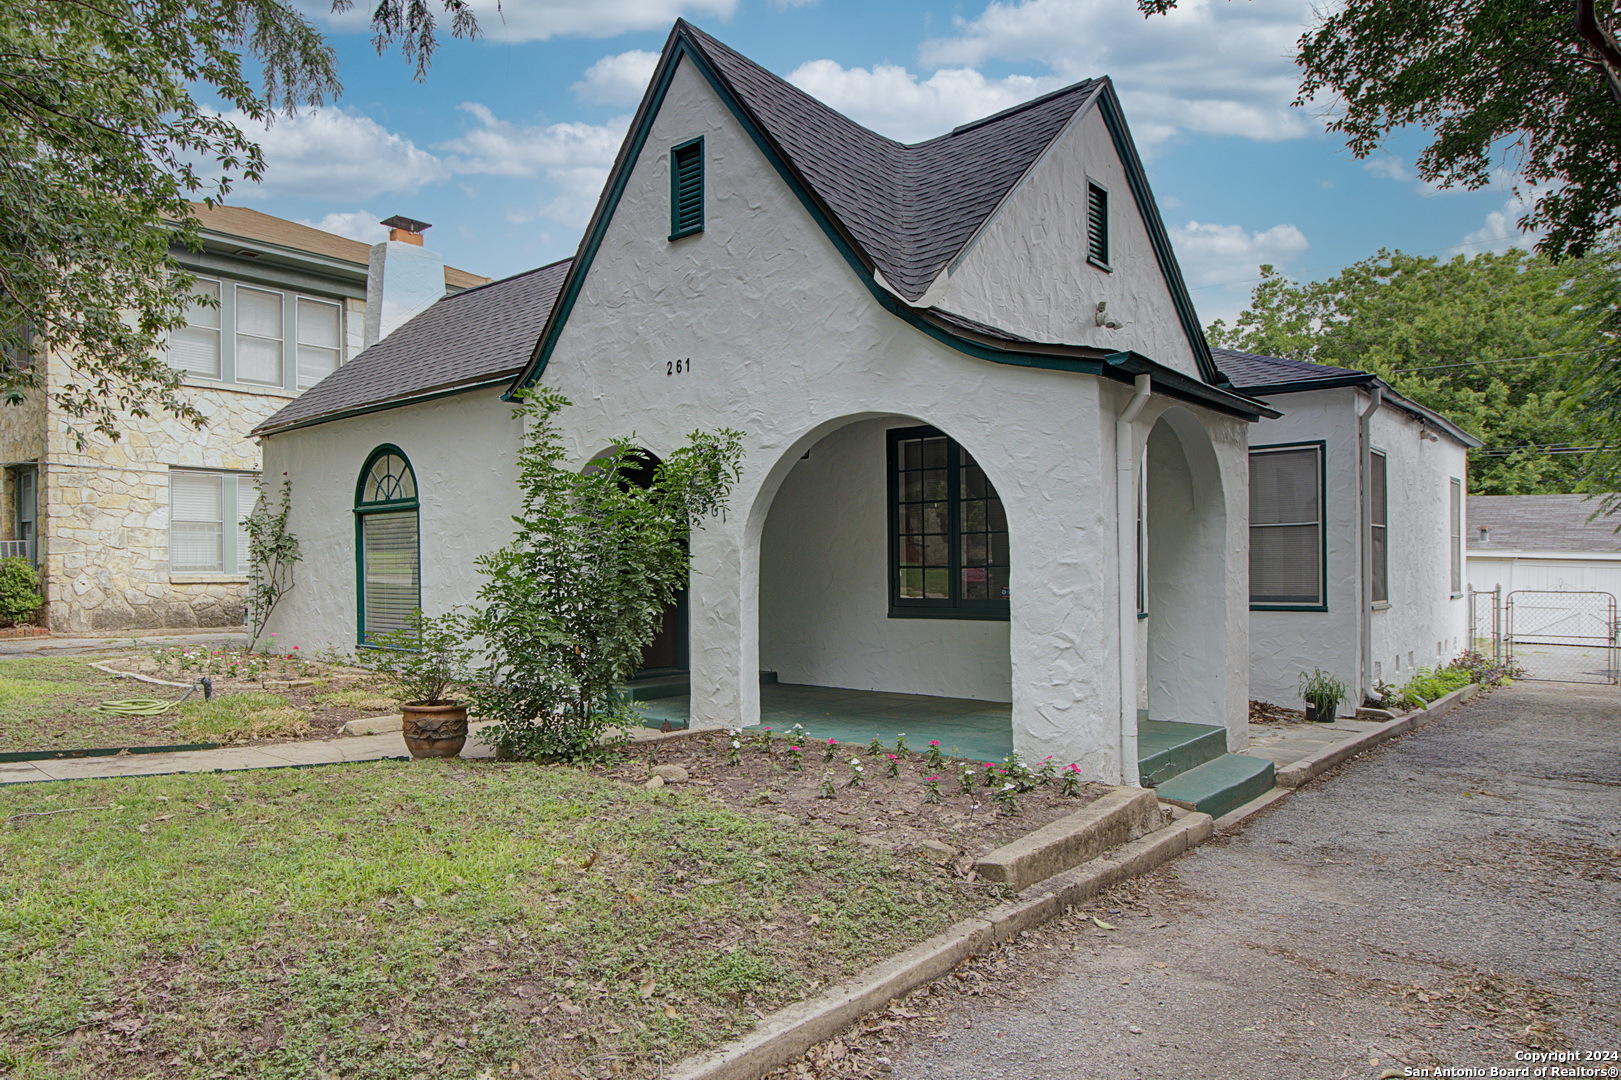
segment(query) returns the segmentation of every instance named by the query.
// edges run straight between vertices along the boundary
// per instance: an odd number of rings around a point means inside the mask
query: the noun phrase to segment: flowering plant
[[[831,763],[834,759],[838,751],[839,744],[837,740],[833,738],[829,738],[824,745],[824,763]]]
[[[899,768],[900,760],[898,756],[894,754],[886,754],[886,771],[888,776],[892,778],[899,776]]]
[[[939,775],[931,775],[924,780],[925,792],[923,801],[927,804],[939,804],[943,802]]]
[[[787,749],[787,754],[790,770],[795,771],[800,771],[802,767],[803,754],[800,746],[796,745],[790,745]]]
[[[925,752],[925,760],[928,767],[937,769],[941,767],[944,760],[940,748],[940,742],[937,738],[929,741],[928,748]]]
[[[1060,794],[1069,797],[1080,797],[1083,793],[1080,770],[1078,764],[1072,763],[1061,769]]]

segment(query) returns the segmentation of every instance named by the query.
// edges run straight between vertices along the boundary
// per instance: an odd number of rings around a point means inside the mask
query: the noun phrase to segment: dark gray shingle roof
[[[256,435],[283,429],[368,406],[407,400],[456,387],[513,376],[526,365],[572,262],[564,260],[441,299],[287,405],[257,428]]]
[[[1621,519],[1610,517],[1591,522],[1587,520],[1600,506],[1598,501],[1581,494],[1547,494],[1541,495],[1490,496],[1472,495],[1467,498],[1468,549],[1484,554],[1494,550],[1593,552],[1621,552],[1621,536],[1615,530]],[[1488,536],[1483,542],[1480,534],[1481,527],[1487,528]]]
[[[1101,79],[1084,81],[918,144],[904,145],[868,130],[683,21],[680,26],[731,87],[751,115],[889,283],[908,300],[918,300],[946,264],[957,255],[1031,165],[1103,83]]]
[[[1212,348],[1211,352],[1218,368],[1225,374],[1236,389],[1248,393],[1291,386],[1309,390],[1315,384],[1345,383],[1352,381],[1371,381],[1376,377],[1365,372],[1279,357],[1268,356],[1221,348]]]

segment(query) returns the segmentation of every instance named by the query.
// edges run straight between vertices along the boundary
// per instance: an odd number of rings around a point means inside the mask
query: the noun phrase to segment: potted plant
[[[1302,673],[1299,680],[1300,694],[1306,705],[1306,720],[1329,723],[1335,720],[1339,705],[1345,698],[1348,691],[1345,684],[1319,668],[1315,668],[1310,674]]]
[[[466,645],[466,620],[453,613],[429,619],[419,609],[406,616],[406,628],[380,635],[371,642],[376,647],[361,658],[361,663],[394,681],[405,700],[402,704],[402,734],[412,758],[456,757],[465,745],[468,729],[466,704],[449,696],[454,687],[467,683],[473,649]]]

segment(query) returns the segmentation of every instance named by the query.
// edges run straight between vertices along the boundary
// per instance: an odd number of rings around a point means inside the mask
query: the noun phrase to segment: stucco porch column
[[[732,510],[722,518],[711,519],[691,536],[691,574],[689,588],[689,659],[691,720],[696,723],[724,725],[735,728],[758,724],[760,715],[758,619],[758,537],[747,543],[747,515]]]

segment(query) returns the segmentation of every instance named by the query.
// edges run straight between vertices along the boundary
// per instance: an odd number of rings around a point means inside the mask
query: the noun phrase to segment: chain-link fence
[[[1497,661],[1503,660],[1502,615],[1502,592],[1499,586],[1490,591],[1478,591],[1470,587],[1468,591],[1469,633],[1468,647]]]
[[[1616,598],[1608,592],[1517,590],[1508,594],[1502,605],[1503,647],[1506,656],[1524,668],[1526,679],[1617,684],[1621,674],[1618,670],[1618,627]]]

